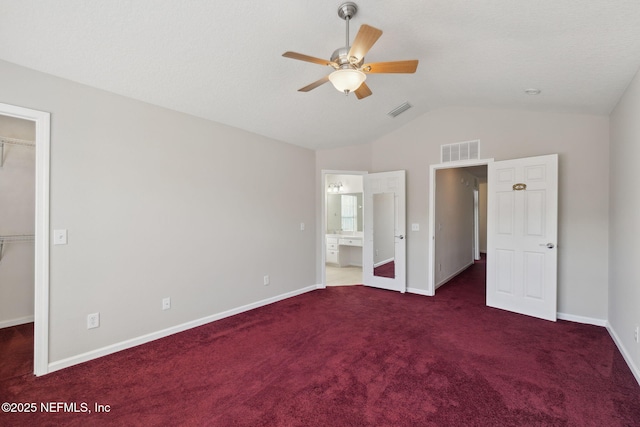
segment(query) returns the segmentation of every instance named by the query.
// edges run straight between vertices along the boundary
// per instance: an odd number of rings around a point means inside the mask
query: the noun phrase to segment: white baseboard
[[[427,296],[432,296],[426,289],[422,289],[409,287],[406,290],[406,292],[420,295]]]
[[[640,386],[640,369],[635,364],[632,358],[615,331],[607,320],[573,315],[557,312],[557,319],[592,325],[605,327],[619,350],[634,376]]]
[[[34,317],[32,314],[31,316],[27,316],[8,320],[0,321],[0,329],[19,325],[34,322]]]
[[[445,284],[450,280],[461,273],[474,264],[474,262],[473,261],[468,264],[465,265],[455,272],[451,274],[439,282],[435,285],[435,289],[436,289]]]
[[[606,324],[606,328],[630,369],[639,385],[640,385],[640,370],[638,366],[636,366],[633,359],[627,350],[622,343],[617,334],[607,320]]]
[[[392,262],[396,259],[393,258],[388,258],[390,259],[386,259],[377,263],[374,263],[374,268],[378,267],[385,264]]]
[[[565,313],[557,312],[557,319],[562,320],[570,321],[578,323],[587,324],[605,327],[607,324],[607,320],[603,319],[593,318],[575,315]]]
[[[54,362],[48,364],[48,373],[54,372],[69,367],[137,346],[184,331],[231,316],[309,292],[318,289],[318,285],[314,285],[300,289],[283,294],[253,303],[208,316],[158,331],[124,341],[64,359]]]

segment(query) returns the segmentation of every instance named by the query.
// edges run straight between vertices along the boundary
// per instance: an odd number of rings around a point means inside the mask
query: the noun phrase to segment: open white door
[[[557,209],[558,155],[553,155],[494,162],[488,164],[487,261],[487,305],[493,307],[553,321],[557,318]]]
[[[364,228],[363,257],[363,281],[365,285],[396,291],[405,292],[406,288],[406,237],[405,170],[391,172],[375,173],[364,175]]]

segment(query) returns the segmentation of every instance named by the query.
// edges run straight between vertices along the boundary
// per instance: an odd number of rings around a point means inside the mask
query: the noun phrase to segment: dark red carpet
[[[10,402],[67,402],[110,405],[110,413],[70,413],[0,414],[0,426],[78,425],[163,426],[174,425],[227,426],[640,426],[640,388],[604,328],[560,321],[553,323],[484,307],[483,264],[477,264],[439,290],[435,298],[355,286],[319,290],[42,377],[14,376],[0,381],[0,400]]]
[[[393,261],[386,263],[374,268],[374,276],[391,278],[395,278],[395,263],[396,262]]]
[[[33,372],[33,346],[34,324],[29,323],[12,327],[0,329],[0,381],[2,381],[15,376],[19,376]]]

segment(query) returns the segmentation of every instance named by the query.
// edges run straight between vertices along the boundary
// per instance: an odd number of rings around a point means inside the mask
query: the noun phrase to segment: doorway
[[[321,223],[318,233],[320,245],[319,270],[321,274],[321,287],[334,285],[357,284],[402,292],[406,292],[406,174],[405,170],[372,173],[357,171],[332,171],[322,170],[320,179]],[[357,204],[357,213],[348,210],[329,210],[330,199],[327,194],[341,194],[340,201],[342,205],[342,195],[353,196],[354,188],[362,190],[353,201]],[[358,267],[359,276],[344,283],[331,283],[328,279],[328,268],[335,267],[342,268],[349,266]],[[358,182],[357,186],[349,187],[344,183],[351,179]],[[351,226],[355,216],[356,224]],[[352,203],[345,199],[346,204]],[[382,237],[389,237],[388,241]]]
[[[11,328],[32,323],[34,318],[34,275],[35,199],[35,124],[31,121],[0,114],[0,284],[0,329]]]
[[[0,103],[0,116],[23,120],[32,123],[35,129],[35,182],[33,244],[34,250],[33,273],[33,286],[34,356],[34,363],[33,370],[36,376],[48,373],[49,292],[49,181],[50,147],[50,114],[45,112],[30,109],[7,104]]]
[[[434,296],[438,284],[445,283],[436,281],[436,269],[441,267],[436,261],[438,233],[441,226],[435,221],[435,213],[438,209],[436,176],[437,170],[481,166],[487,167],[487,238],[486,301],[488,306],[553,321],[557,319],[557,252],[558,154],[547,155],[494,162],[493,159],[469,162],[458,162],[454,165],[432,165],[430,169],[430,223],[428,295]],[[460,184],[466,184],[463,177]]]
[[[486,253],[487,229],[486,225],[487,165],[494,159],[486,159],[435,165],[430,166],[429,245],[430,252],[429,260],[428,295],[434,296],[437,288],[452,279],[481,258],[481,253]]]
[[[322,229],[324,244],[323,283],[327,286],[343,286],[363,284],[362,276],[363,254],[362,250],[364,217],[363,217],[363,172],[350,172],[328,171],[323,174],[323,224]]]

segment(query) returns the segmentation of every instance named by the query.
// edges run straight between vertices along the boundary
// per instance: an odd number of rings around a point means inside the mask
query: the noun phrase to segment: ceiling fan
[[[364,58],[366,54],[382,34],[380,30],[365,24],[361,26],[351,46],[349,46],[349,22],[357,12],[357,5],[352,2],[347,2],[338,7],[338,16],[346,21],[346,46],[339,48],[333,52],[330,61],[290,51],[284,52],[283,57],[334,67],[334,72],[300,89],[301,92],[307,92],[320,86],[328,81],[332,83],[336,89],[347,94],[353,91],[358,99],[362,99],[373,94],[365,82],[367,74],[380,73],[413,73],[417,70],[418,60],[410,60],[387,62],[364,63]]]

